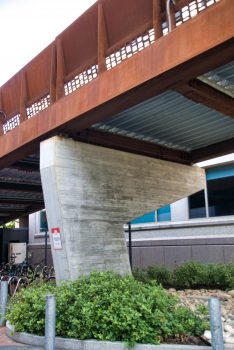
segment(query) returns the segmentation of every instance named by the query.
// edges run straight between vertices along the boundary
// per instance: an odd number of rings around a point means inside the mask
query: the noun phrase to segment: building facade
[[[175,267],[175,262],[179,263],[189,260],[198,260],[205,263],[213,261],[227,263],[234,260],[234,154],[233,154],[197,164],[206,169],[206,187],[204,191],[203,190],[144,216],[136,219],[131,222],[133,250],[133,266],[145,267],[149,264],[153,263],[158,265],[164,263],[169,267]],[[43,259],[44,255],[44,251],[45,233],[48,229],[45,210],[29,215],[29,241],[28,250],[31,254],[32,263]],[[124,226],[127,241],[128,243],[128,225]],[[52,264],[52,259],[49,252],[49,263]]]

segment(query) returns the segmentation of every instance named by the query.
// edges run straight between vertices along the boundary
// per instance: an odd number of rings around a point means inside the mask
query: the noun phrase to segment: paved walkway
[[[26,349],[31,350],[40,350],[44,349],[40,347],[28,346],[18,343],[12,340],[8,337],[7,336],[5,332],[6,327],[4,326],[5,327],[0,327],[0,350],[22,350]]]

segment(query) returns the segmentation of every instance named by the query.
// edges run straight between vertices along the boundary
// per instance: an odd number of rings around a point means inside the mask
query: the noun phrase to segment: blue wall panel
[[[164,207],[157,210],[157,219],[159,222],[162,221],[171,221],[171,214],[170,205],[168,205]]]
[[[229,164],[229,165],[212,168],[206,169],[206,176],[207,180],[213,180],[215,179],[227,177],[234,176],[234,164]]]
[[[155,222],[155,211],[152,212],[143,216],[132,221],[131,224],[132,224],[146,223]]]

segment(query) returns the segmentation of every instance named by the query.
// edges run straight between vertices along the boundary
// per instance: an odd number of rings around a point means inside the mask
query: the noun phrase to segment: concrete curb
[[[67,339],[59,337],[56,337],[55,341],[55,345],[56,349],[77,350],[126,350],[126,344],[119,342],[112,342],[106,341],[106,342],[94,340],[85,340]],[[44,347],[45,336],[39,336],[22,332],[14,332],[14,326],[10,325],[9,321],[7,321],[6,328],[6,335],[15,341],[25,344],[42,347]],[[179,345],[163,344],[158,345],[142,344],[138,344],[130,350],[211,350],[212,348],[208,346]],[[225,348],[229,350],[234,350],[234,346],[230,344],[231,345],[226,346],[225,344]]]

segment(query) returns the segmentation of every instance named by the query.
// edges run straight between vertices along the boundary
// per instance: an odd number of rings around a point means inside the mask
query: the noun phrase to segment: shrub
[[[15,330],[44,335],[45,321],[45,306],[46,294],[56,293],[56,334],[65,338],[89,339],[93,338],[101,340],[118,341],[127,342],[129,347],[137,343],[159,344],[161,338],[165,339],[173,334],[202,334],[207,325],[203,319],[186,307],[174,307],[178,302],[177,298],[167,294],[161,286],[151,285],[136,281],[131,275],[119,276],[112,271],[104,272],[93,271],[90,277],[81,276],[77,281],[63,284],[59,287],[43,284],[24,291],[11,300],[7,315],[10,323],[15,325]]]
[[[162,284],[163,287],[172,287],[178,289],[182,289],[186,288],[193,289],[201,288],[230,289],[234,289],[234,263],[231,262],[227,264],[221,263],[210,263],[206,264],[196,261],[188,261],[184,264],[176,265],[174,270],[168,268],[162,263],[159,268],[154,265],[150,265],[146,268],[141,269],[137,268],[133,268],[133,275],[136,280],[151,284],[151,281],[157,280],[157,284]]]

